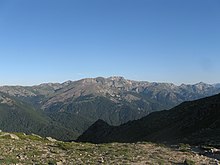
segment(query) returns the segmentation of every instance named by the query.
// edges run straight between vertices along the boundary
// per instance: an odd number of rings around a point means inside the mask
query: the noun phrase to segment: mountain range
[[[96,78],[88,78],[76,81],[69,81],[62,83],[46,83],[34,86],[0,86],[0,129],[6,131],[15,131],[29,133],[35,133],[44,136],[50,136],[62,140],[74,140],[99,118],[111,125],[116,126],[123,124],[130,121],[139,119],[153,112],[172,108],[183,102],[198,99],[220,93],[220,86],[217,84],[211,85],[200,82],[199,84],[189,85],[183,84],[178,86],[171,83],[159,83],[153,82],[128,80],[122,77],[111,77],[107,78],[100,77]]]
[[[201,99],[194,101],[188,101],[181,104],[175,107],[170,110],[166,110],[158,112],[154,112],[149,115],[138,120],[131,121],[127,123],[123,124],[119,126],[111,126],[104,121],[100,120],[96,121],[92,126],[79,137],[77,141],[82,142],[102,143],[117,142],[132,142],[149,141],[163,143],[171,143],[169,144],[180,143],[196,144],[215,145],[220,145],[220,94],[217,95]]]

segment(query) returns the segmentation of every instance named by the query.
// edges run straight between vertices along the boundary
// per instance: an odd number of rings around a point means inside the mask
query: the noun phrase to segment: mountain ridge
[[[77,141],[84,142],[102,143],[113,142],[132,142],[145,141],[177,143],[207,144],[220,145],[220,139],[219,141],[220,131],[220,94],[218,94],[213,96],[204,98],[198,100],[185,102],[175,107],[170,110],[166,110],[158,112],[154,112],[143,118],[126,123],[119,126],[110,126],[105,122],[100,120],[96,122],[86,131],[79,137]]]
[[[35,113],[42,113],[44,118],[61,126],[67,129],[75,134],[74,138],[75,138],[85,131],[89,126],[97,120],[101,119],[112,125],[119,125],[130,121],[139,119],[153,112],[171,108],[185,101],[198,99],[204,97],[213,95],[220,92],[220,88],[215,85],[211,85],[203,83],[199,83],[192,85],[182,85],[178,86],[171,83],[159,83],[153,82],[128,80],[123,77],[116,76],[105,78],[101,77],[93,78],[87,78],[76,81],[67,81],[63,83],[45,83],[33,86],[4,86],[0,87],[0,92],[8,96],[14,100],[20,101],[24,104],[29,105],[30,109],[35,109]],[[5,128],[8,128],[7,124],[5,124]],[[0,107],[3,106],[0,102]]]
[[[198,82],[190,83],[181,83],[181,84],[170,82],[160,81],[156,81],[140,80],[132,79],[128,79],[123,76],[113,76],[105,77],[100,76],[96,77],[91,77],[78,79],[74,80],[69,80],[71,79],[61,82],[52,82],[52,81],[29,85],[15,84],[10,85],[4,84],[0,85],[0,87],[33,87],[49,85],[53,86],[54,85],[62,85],[69,84],[73,82],[81,81],[82,80],[97,79],[102,78],[100,79],[105,79],[118,80],[122,79],[135,82],[151,83],[168,84],[172,84],[176,86],[187,85],[188,85],[205,84],[215,86],[217,85],[218,87],[220,84],[220,83],[207,83],[202,81]]]

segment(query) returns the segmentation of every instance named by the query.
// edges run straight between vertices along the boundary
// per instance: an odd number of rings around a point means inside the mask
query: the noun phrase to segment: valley
[[[219,148],[220,142],[220,118],[219,120],[220,112],[220,94],[204,98],[198,100],[185,102],[169,110],[154,112],[149,115],[138,120],[131,121],[126,123],[119,126],[112,126],[102,120],[97,121],[86,131],[77,139],[77,141],[84,142],[100,143],[117,142],[129,142],[148,141],[167,144],[173,144],[184,143],[196,145],[208,145],[215,146]]]
[[[89,78],[76,81],[69,81],[62,83],[47,83],[34,86],[4,86],[0,87],[0,129],[7,131],[15,131],[29,133],[35,133],[44,136],[50,136],[58,139],[67,141],[74,140],[80,135],[96,121],[100,118],[111,125],[117,126],[130,121],[139,119],[153,112],[169,109],[185,101],[193,100],[216,94],[220,92],[220,89],[218,85],[211,85],[203,83],[188,85],[183,84],[179,86],[169,83],[159,83],[153,82],[128,80],[122,77],[110,77],[108,78],[99,77],[95,78]]]
[[[38,86],[27,87],[17,86],[6,86],[0,87],[0,130],[0,164],[48,164],[53,165],[76,164],[158,164],[215,164],[219,163],[220,129],[219,115],[220,103],[220,88],[216,85],[212,85],[201,83],[193,85],[183,85],[177,86],[173,84],[163,83],[159,83],[139,82],[125,79],[121,77],[85,79],[77,81],[69,81],[61,84],[57,83],[42,84]]]
[[[0,165],[220,165],[220,58],[220,0],[136,0],[20,0],[0,0],[0,94]]]

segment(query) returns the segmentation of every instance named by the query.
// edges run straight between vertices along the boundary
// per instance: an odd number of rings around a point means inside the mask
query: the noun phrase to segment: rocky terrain
[[[0,164],[5,165],[10,165],[37,164],[60,165],[68,164],[72,165],[77,164],[131,164],[136,165],[147,164],[151,165],[152,164],[158,165],[165,164],[184,164],[188,165],[195,164],[208,164],[213,165],[217,164],[217,160],[200,155],[189,150],[184,150],[181,146],[175,149],[170,148],[163,145],[151,143],[144,142],[134,143],[120,143],[98,144],[68,142],[57,141],[51,138],[43,138],[37,135],[26,135],[22,133],[10,133],[0,132]]]
[[[169,83],[162,83],[128,80],[122,77],[111,77],[107,78],[99,77],[97,78],[89,78],[76,81],[69,81],[62,83],[49,83],[33,86],[4,86],[0,87],[0,117],[0,129],[7,131],[15,131],[40,134],[42,136],[51,136],[61,140],[71,140],[75,139],[87,129],[92,124],[97,120],[101,119],[111,125],[119,125],[130,121],[139,119],[153,112],[171,108],[185,101],[192,100],[216,94],[220,92],[219,84],[212,85],[201,83],[190,85],[183,84],[179,86]],[[41,125],[41,127],[37,127],[37,125]],[[60,131],[60,134],[55,133]],[[55,131],[57,127],[58,131]]]

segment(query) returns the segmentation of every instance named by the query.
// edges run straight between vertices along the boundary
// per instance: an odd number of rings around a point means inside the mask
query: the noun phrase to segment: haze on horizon
[[[0,74],[1,78],[0,85],[34,85],[47,82],[63,82],[67,80],[77,80],[83,78],[99,77],[122,76],[128,79],[149,81],[152,82],[171,82],[177,84],[185,83],[189,84],[201,82],[210,83],[220,83],[220,78],[219,74],[220,68],[219,62],[220,58],[220,0],[214,0],[210,1],[204,0],[186,0],[182,1],[172,0],[139,0],[135,1],[131,0],[113,0],[109,1],[105,0],[80,0],[76,1],[68,0],[64,1],[58,0],[39,0],[35,1],[23,0],[16,1],[10,0],[2,0],[0,3]]]

